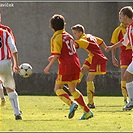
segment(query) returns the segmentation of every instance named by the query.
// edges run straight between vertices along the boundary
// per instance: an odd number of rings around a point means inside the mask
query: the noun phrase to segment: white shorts
[[[133,61],[132,61],[126,70],[127,71],[132,74],[133,74]]]
[[[15,82],[13,77],[12,64],[11,60],[3,60],[1,61],[0,62],[0,80],[2,81],[3,85],[5,88],[9,88],[13,90],[15,90]]]

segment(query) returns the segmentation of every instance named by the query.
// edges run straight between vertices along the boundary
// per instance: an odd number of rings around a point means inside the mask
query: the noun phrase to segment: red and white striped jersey
[[[5,30],[1,28],[0,29],[0,60],[11,59],[12,55],[12,53],[13,53],[17,52],[17,49],[15,43],[13,39],[7,30]]]
[[[132,59],[133,57],[133,21],[132,24],[130,24],[127,28],[127,30],[125,34],[123,39],[121,41],[124,46],[127,46],[130,42],[132,49]]]

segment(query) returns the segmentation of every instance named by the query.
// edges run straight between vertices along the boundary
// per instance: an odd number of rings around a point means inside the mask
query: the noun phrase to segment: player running
[[[131,63],[132,59],[132,49],[130,44],[129,44],[126,46],[122,45],[120,48],[121,52],[120,53],[120,61],[121,77],[121,88],[122,94],[124,98],[124,103],[127,104],[128,102],[127,95],[126,82],[123,75],[130,63]],[[123,37],[126,32],[127,23],[124,23],[122,19],[121,20],[121,15],[119,15],[119,20],[121,23],[113,32],[111,40],[111,44],[113,45],[120,41]],[[116,52],[116,51],[114,48],[112,51],[112,61],[113,65],[118,67],[118,63],[119,65],[118,61],[115,56]]]
[[[2,86],[2,81],[0,79],[0,94],[1,102],[1,106],[4,106],[6,101],[6,99],[4,95],[3,84]],[[13,39],[15,42],[16,44],[16,41],[12,31],[9,27],[2,24],[1,25],[2,18],[0,13],[0,28],[1,28],[8,31],[11,35]]]
[[[132,82],[133,78],[132,80],[133,74],[133,18],[132,20],[133,16],[133,11],[132,7],[128,6],[126,6],[122,8],[119,13],[120,17],[122,22],[129,24],[127,27],[127,30],[125,34],[123,39],[122,39],[117,43],[112,46],[108,46],[106,49],[107,53],[108,52],[113,49],[117,48],[124,45],[124,46],[128,46],[129,44],[129,42],[132,48],[132,61],[128,67],[127,68],[123,75],[125,80],[126,80],[126,86],[129,99],[129,103],[126,104],[126,107],[125,105],[123,109],[124,111],[129,110],[131,110],[133,107],[133,80]]]
[[[76,46],[77,50],[78,48],[82,48],[88,52],[88,56],[85,61],[81,69],[80,77],[80,81],[85,74],[86,73],[88,73],[87,80],[87,90],[88,104],[87,104],[89,108],[95,108],[94,102],[94,98],[95,88],[94,83],[93,81],[96,75],[102,74],[106,74],[106,63],[107,59],[104,55],[99,46],[101,46],[100,45],[104,47],[105,50],[106,46],[106,45],[102,39],[94,36],[90,34],[85,34],[85,30],[83,26],[81,24],[77,24],[71,27],[71,28],[74,36],[76,40],[75,41],[77,42]]]
[[[70,106],[70,111],[68,115],[68,117],[69,119],[73,117],[76,109],[77,109],[78,105],[78,104],[83,108],[84,112],[83,116],[79,119],[82,120],[88,119],[94,116],[92,112],[87,105],[84,100],[83,96],[80,91],[76,89],[76,86],[79,81],[80,68],[80,64],[78,56],[77,57],[76,50],[74,44],[75,43],[73,38],[70,34],[66,32],[64,28],[65,26],[65,20],[63,16],[58,14],[55,14],[50,20],[50,25],[51,27],[54,31],[53,37],[51,39],[51,53],[53,55],[48,58],[49,62],[50,61],[48,65],[45,67],[44,72],[46,75],[57,59],[59,62],[58,73],[57,78],[55,84],[54,90],[57,96],[64,102]],[[62,89],[63,84],[68,84],[69,91],[74,98],[75,101],[72,100],[66,92]]]

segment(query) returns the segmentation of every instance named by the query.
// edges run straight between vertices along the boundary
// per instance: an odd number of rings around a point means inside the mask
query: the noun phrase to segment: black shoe
[[[16,115],[15,118],[15,120],[22,120],[22,119],[21,115]]]
[[[95,105],[93,104],[88,104],[86,105],[90,108],[95,108]]]

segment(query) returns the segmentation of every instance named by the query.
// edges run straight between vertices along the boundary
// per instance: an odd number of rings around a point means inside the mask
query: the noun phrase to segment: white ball
[[[31,65],[27,63],[22,63],[19,67],[19,75],[25,78],[26,78],[30,77],[33,72],[33,69]]]

